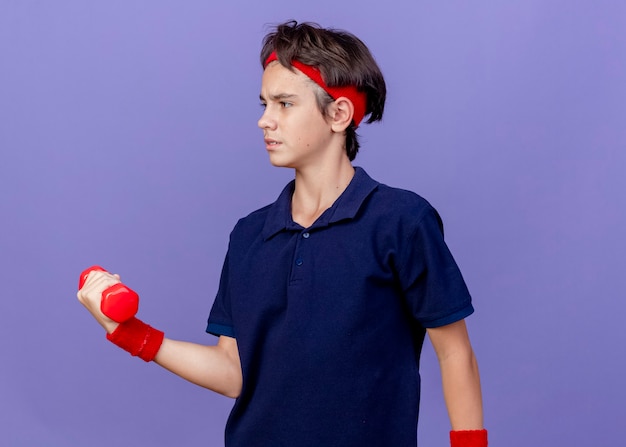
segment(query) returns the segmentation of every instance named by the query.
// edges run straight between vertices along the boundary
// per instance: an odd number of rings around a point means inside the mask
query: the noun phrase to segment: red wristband
[[[107,339],[132,355],[137,356],[147,362],[152,361],[158,352],[163,341],[164,337],[164,333],[146,324],[140,320],[133,317],[119,325],[111,334],[107,334]]]
[[[487,430],[483,429],[481,430],[459,430],[450,432],[450,439],[451,447],[488,447],[488,439]]]

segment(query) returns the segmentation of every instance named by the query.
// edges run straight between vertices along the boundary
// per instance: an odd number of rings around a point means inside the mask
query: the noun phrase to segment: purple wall
[[[467,320],[482,370],[486,419],[493,446],[613,446],[623,439],[626,393],[624,382],[626,332],[623,328],[626,236],[626,3],[616,1],[422,2],[317,1],[297,6],[293,0],[258,2],[159,1],[55,2],[5,0],[0,3],[0,277],[2,292],[0,303],[0,446],[219,446],[231,402],[120,352],[106,341],[102,331],[74,298],[79,271],[96,262],[118,273],[142,295],[141,317],[174,338],[214,343],[203,331],[216,287],[230,229],[240,216],[273,200],[292,173],[270,167],[256,123],[261,70],[256,59],[266,24],[293,18],[351,30],[370,46],[385,73],[390,93],[385,122],[362,128],[363,150],[356,162],[380,181],[420,192],[437,207],[445,219],[447,238],[474,295],[477,313]],[[446,446],[448,427],[433,350],[428,345],[423,363],[423,397],[419,439],[424,446]]]

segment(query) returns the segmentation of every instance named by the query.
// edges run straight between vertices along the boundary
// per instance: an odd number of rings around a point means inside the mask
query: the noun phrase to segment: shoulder
[[[385,216],[386,219],[392,219],[410,222],[417,224],[425,218],[434,216],[436,220],[440,220],[439,215],[436,210],[427,199],[416,193],[408,190],[390,186],[380,183],[371,197],[371,202],[368,207],[370,210]]]
[[[260,232],[264,225],[269,212],[272,207],[271,203],[252,212],[238,220],[233,229],[232,234],[242,234]]]
[[[229,258],[232,260],[238,258],[244,253],[248,253],[252,247],[256,245],[261,241],[268,213],[272,205],[267,205],[252,212],[238,220],[231,231],[229,237],[228,248]]]
[[[392,200],[396,201],[398,205],[413,208],[425,209],[431,206],[429,202],[422,196],[412,191],[390,186],[379,182],[376,193],[380,196],[381,199]]]

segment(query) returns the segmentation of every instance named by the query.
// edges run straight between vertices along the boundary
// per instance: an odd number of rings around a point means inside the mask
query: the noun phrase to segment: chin
[[[283,158],[282,160],[281,157],[273,156],[270,153],[269,160],[272,166],[277,167],[289,168],[293,168],[295,167],[293,163]]]

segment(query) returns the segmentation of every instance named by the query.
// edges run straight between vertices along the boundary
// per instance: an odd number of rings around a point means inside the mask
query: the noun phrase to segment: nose
[[[263,113],[259,119],[257,124],[259,128],[272,130],[276,129],[276,121],[271,115],[269,112],[269,106],[266,106]]]

